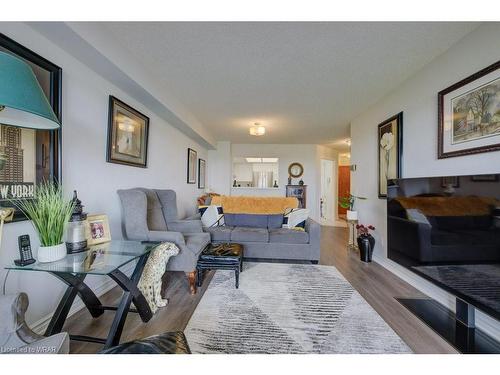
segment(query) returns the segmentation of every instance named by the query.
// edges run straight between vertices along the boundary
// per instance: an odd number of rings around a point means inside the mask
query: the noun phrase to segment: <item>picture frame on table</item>
[[[104,243],[111,241],[111,236],[109,224],[108,216],[104,214],[98,214],[94,215],[88,215],[86,222],[86,231],[87,245],[91,246]]]
[[[197,153],[194,149],[188,148],[187,157],[187,183],[190,184],[195,184],[196,182],[196,177],[197,157]]]
[[[438,93],[438,158],[440,159],[500,150],[500,61],[491,65],[443,90]]]
[[[148,143],[149,131],[149,117],[148,117],[110,94],[109,99],[108,128],[107,143],[107,162],[114,163],[143,168],[147,168]]]
[[[382,199],[387,198],[387,192],[390,182],[401,177],[402,158],[403,146],[403,111],[378,124],[378,147],[378,197]]]
[[[205,189],[206,183],[206,162],[205,160],[200,158],[199,160],[198,158],[198,188],[201,189]]]

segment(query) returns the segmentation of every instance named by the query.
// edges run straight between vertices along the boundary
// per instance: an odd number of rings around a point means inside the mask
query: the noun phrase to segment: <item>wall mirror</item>
[[[61,172],[60,150],[61,146],[60,130],[40,130],[23,128],[4,125],[0,123],[0,158],[5,161],[1,163],[0,174],[0,206],[7,207],[15,206],[8,199],[32,199],[37,183],[44,181],[59,181]],[[61,82],[62,70],[56,65],[4,35],[0,33],[0,51],[10,54],[23,60],[29,64],[49,101],[56,116],[61,122]],[[27,218],[16,208],[13,221],[25,220]]]
[[[295,162],[291,164],[290,164],[288,168],[288,170],[289,176],[290,176],[294,178],[298,178],[302,176],[304,171],[302,164],[298,163],[299,162]]]
[[[269,188],[278,188],[279,178],[279,159],[272,157],[250,157],[233,157],[233,188],[258,188],[262,189]]]

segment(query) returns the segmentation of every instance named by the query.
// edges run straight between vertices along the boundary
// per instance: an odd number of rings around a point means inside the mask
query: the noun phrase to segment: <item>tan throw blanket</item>
[[[214,196],[210,204],[215,205],[222,206],[224,213],[266,214],[283,214],[287,208],[298,208],[298,200],[294,197],[266,197],[244,196]]]
[[[490,215],[492,206],[499,204],[497,200],[493,198],[481,197],[401,197],[395,199],[406,209],[419,209],[425,216],[473,216]]]

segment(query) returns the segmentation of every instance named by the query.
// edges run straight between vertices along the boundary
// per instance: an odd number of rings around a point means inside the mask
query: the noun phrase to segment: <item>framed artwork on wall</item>
[[[145,168],[147,167],[148,138],[149,132],[149,118],[110,94],[109,101],[108,130],[107,147],[107,162]]]
[[[201,189],[205,189],[206,169],[206,164],[205,160],[200,158],[199,160],[198,158],[198,188]]]
[[[34,195],[37,184],[43,181],[60,181],[61,175],[61,144],[60,129],[54,130],[41,130],[16,127],[2,124],[0,118],[0,206],[14,208],[14,213],[12,221],[26,220],[26,216],[12,203],[11,199],[32,199]],[[29,65],[56,115],[61,123],[62,75],[62,69],[45,58],[39,55],[4,35],[0,33],[0,51],[14,56],[21,59]]]
[[[187,183],[190,184],[195,184],[196,182],[196,169],[197,153],[194,149],[188,148],[187,161]]]
[[[446,177],[442,177],[441,182],[441,187],[443,188],[447,188],[451,186],[451,187],[455,188],[459,188],[460,186],[460,180],[459,176],[448,176]]]
[[[403,111],[386,120],[378,125],[378,194],[379,198],[387,198],[388,181],[402,177],[401,176],[402,152]]]
[[[438,159],[500,150],[500,60],[482,70],[443,90],[438,93]]]

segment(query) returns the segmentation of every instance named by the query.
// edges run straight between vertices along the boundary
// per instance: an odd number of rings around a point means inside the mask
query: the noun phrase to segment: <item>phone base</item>
[[[15,265],[18,266],[23,267],[32,264],[37,260],[33,259],[30,259],[23,261],[19,259],[15,259],[17,260],[14,260]]]

